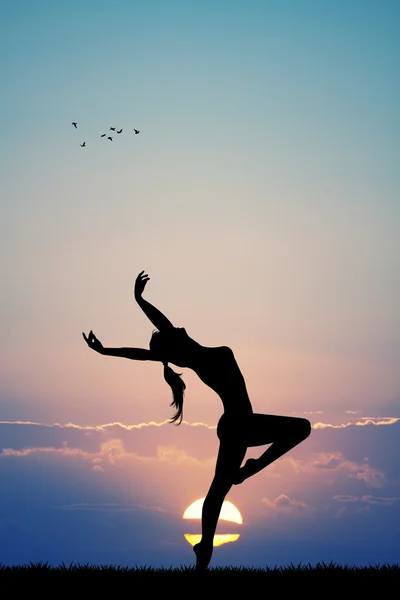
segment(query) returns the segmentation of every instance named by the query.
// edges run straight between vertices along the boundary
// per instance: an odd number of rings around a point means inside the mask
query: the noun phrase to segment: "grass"
[[[124,567],[109,565],[84,565],[76,564],[53,566],[46,563],[31,563],[26,565],[6,566],[0,564],[0,589],[12,591],[13,597],[20,592],[32,594],[37,592],[42,599],[47,591],[53,597],[57,595],[73,594],[75,598],[88,597],[84,591],[88,590],[90,597],[95,593],[101,597],[119,595],[127,590],[133,596],[156,593],[161,595],[186,598],[191,595],[208,594],[207,600],[212,600],[222,592],[235,598],[242,593],[249,593],[257,599],[286,591],[292,594],[320,597],[336,592],[340,594],[340,600],[364,593],[382,593],[386,596],[391,590],[395,590],[400,582],[400,564],[359,567],[343,566],[332,563],[323,563],[282,567],[249,568],[241,567],[213,567],[202,573],[196,572],[193,567],[162,568],[142,567]]]

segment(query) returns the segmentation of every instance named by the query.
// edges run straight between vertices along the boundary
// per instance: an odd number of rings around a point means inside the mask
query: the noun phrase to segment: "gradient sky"
[[[99,356],[88,349],[80,333],[92,329],[106,346],[147,347],[153,327],[131,298],[134,279],[143,268],[151,276],[144,296],[203,345],[230,345],[241,367],[256,412],[308,416],[314,432],[304,444],[229,495],[243,516],[239,541],[215,549],[212,565],[244,564],[261,566],[325,560],[346,563],[398,562],[400,547],[400,470],[397,459],[400,422],[400,249],[399,4],[396,0],[108,1],[2,0],[0,25],[2,138],[0,148],[1,329],[0,382],[0,562],[10,564],[38,560],[160,565],[192,564],[194,554],[185,539],[184,509],[207,492],[217,450],[215,428],[223,405],[188,369],[182,374],[187,386],[183,425],[170,426],[170,392],[158,365]],[[124,129],[112,142],[99,136],[113,126]]]

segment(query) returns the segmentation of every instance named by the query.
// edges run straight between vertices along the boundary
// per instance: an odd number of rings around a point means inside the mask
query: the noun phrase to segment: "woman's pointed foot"
[[[192,547],[196,555],[196,571],[203,571],[207,569],[212,557],[213,549],[212,545],[208,548],[201,542],[200,542]]]
[[[247,479],[253,475],[258,472],[256,465],[257,465],[257,459],[249,458],[246,462],[244,466],[239,469],[236,476],[233,481],[233,485],[238,485],[242,483]]]

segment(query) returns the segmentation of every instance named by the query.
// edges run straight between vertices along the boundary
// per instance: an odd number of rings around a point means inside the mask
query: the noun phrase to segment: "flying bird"
[[[110,136],[106,138],[109,140],[111,141],[114,139]]]
[[[122,133],[123,129],[122,128],[116,132],[119,134]]]
[[[137,134],[139,134],[139,130],[135,129],[134,128],[134,133]]]
[[[117,129],[114,127],[110,127],[110,130],[114,131]]]
[[[106,135],[106,133],[105,133],[101,135],[101,137],[105,137]]]
[[[76,129],[77,127],[77,123],[76,122],[72,122],[72,124]]]
[[[81,147],[85,147],[86,143],[85,140],[81,145],[80,143]]]

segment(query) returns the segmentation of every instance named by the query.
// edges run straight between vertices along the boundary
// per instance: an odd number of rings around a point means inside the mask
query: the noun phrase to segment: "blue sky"
[[[187,370],[184,424],[180,429],[164,423],[169,417],[169,392],[157,366],[100,357],[87,349],[80,332],[93,329],[106,346],[147,346],[153,328],[132,301],[132,282],[143,268],[151,275],[145,296],[202,344],[231,346],[242,369],[255,411],[308,417],[314,426],[308,441],[235,492],[231,498],[244,517],[239,541],[217,548],[212,564],[268,564],[323,560],[364,563],[397,561],[400,477],[394,460],[400,415],[399,146],[399,3],[392,1],[211,1],[49,2],[1,1],[0,42],[3,93],[0,101],[2,116],[0,226],[2,281],[0,388],[0,467],[4,490],[0,523],[1,563],[38,560],[168,564],[192,563],[192,550],[184,539],[183,510],[207,491],[217,450],[215,428],[223,405]],[[110,141],[99,136],[114,127],[124,129]]]

